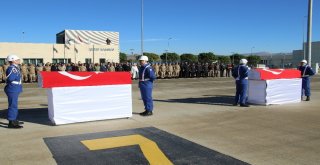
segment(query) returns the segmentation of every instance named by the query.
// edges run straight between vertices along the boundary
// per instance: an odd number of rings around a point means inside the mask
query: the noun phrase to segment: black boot
[[[24,124],[24,122],[22,121],[16,120],[16,122],[20,125]]]
[[[138,113],[143,116],[143,115],[147,113],[146,109],[144,112]]]
[[[139,115],[144,116],[149,116],[153,115],[153,112],[151,111],[146,111],[142,114]]]
[[[20,123],[17,121],[9,121],[8,128],[19,129],[24,127],[18,124]]]
[[[240,104],[240,107],[251,107],[247,104]]]
[[[307,96],[306,101],[310,101],[310,96]]]

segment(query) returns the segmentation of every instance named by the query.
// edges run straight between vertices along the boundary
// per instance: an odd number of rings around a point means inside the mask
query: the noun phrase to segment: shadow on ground
[[[162,102],[177,103],[183,103],[200,104],[216,105],[225,106],[233,106],[234,100],[234,96],[220,95],[202,95],[205,97],[193,98],[188,98],[172,99],[164,100],[154,99],[154,101]]]
[[[48,109],[46,108],[34,108],[30,109],[19,109],[19,113],[18,120],[22,121],[27,122],[38,124],[47,125],[52,125],[51,121],[49,119],[48,113]],[[0,110],[1,117],[0,118],[6,119],[7,117],[7,109],[3,110]],[[0,123],[3,124],[8,124],[6,123]]]

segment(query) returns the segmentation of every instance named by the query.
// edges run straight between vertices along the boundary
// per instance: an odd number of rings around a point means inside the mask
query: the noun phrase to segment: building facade
[[[316,69],[319,67],[320,59],[320,41],[315,41],[317,42],[312,42],[311,53],[311,66]],[[294,50],[293,53],[293,63],[298,64],[301,60],[306,59],[308,62],[308,56],[305,52],[307,51],[305,50]],[[304,43],[304,48],[306,48],[306,43]]]
[[[261,60],[260,64],[266,64],[264,65],[270,68],[290,68],[295,67],[293,63],[292,62],[292,58],[293,58],[292,54],[286,53],[274,53],[276,54],[260,55]]]
[[[118,63],[120,61],[119,56],[120,51],[119,48],[119,33],[117,32],[89,31],[73,30],[66,30],[57,34],[57,43],[52,44],[30,43],[0,43],[0,66],[5,62],[5,58],[10,54],[16,54],[21,58],[23,63],[31,63],[35,64],[51,62],[49,63],[76,63],[80,61],[82,63],[99,63],[114,62]]]

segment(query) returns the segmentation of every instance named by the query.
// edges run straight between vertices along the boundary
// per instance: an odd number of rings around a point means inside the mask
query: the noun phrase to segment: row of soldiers
[[[114,63],[108,62],[110,63],[97,64],[83,63],[77,62],[79,63],[66,63],[68,64],[60,63],[47,63],[43,66],[42,64],[27,64],[21,63],[20,68],[22,78],[22,82],[26,83],[28,82],[32,83],[37,81],[37,76],[41,71],[45,71],[49,72],[54,71],[65,71],[72,72],[70,71],[76,72],[81,71],[79,72],[90,71],[112,72],[121,71],[127,71],[127,72],[131,71],[131,65],[128,63]],[[10,64],[6,63],[4,65],[0,66],[0,83],[6,81],[6,74],[5,72],[9,66],[9,65]]]
[[[164,79],[167,78],[182,78],[205,77],[230,77],[230,73],[233,67],[232,64],[225,65],[221,63],[190,63],[186,62],[184,63],[156,63],[152,64],[156,77]],[[42,64],[33,65],[35,64],[26,64],[22,63],[20,67],[23,82],[37,82],[37,76],[40,71],[76,71],[74,72],[81,71],[81,72],[88,71],[115,72],[122,72],[120,71],[131,72],[133,75],[133,67],[137,67],[136,65],[129,63],[115,63],[111,62],[99,64],[85,63],[77,62],[79,63],[66,63],[68,64],[60,63],[47,63],[43,66]],[[5,82],[6,78],[5,72],[9,65],[10,64],[6,63],[2,66],[0,66],[0,82]]]
[[[163,79],[166,78],[185,78],[204,77],[229,77],[231,76],[231,72],[234,66],[233,64],[228,64],[226,65],[222,63],[190,63],[186,62],[184,63],[174,63],[164,64],[166,63],[160,64],[156,63],[152,65],[156,76]]]

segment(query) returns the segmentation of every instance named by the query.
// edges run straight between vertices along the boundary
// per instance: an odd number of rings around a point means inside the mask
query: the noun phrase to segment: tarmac
[[[56,126],[51,125],[48,118],[46,89],[39,88],[34,84],[24,84],[24,91],[19,97],[20,120],[25,122],[24,128],[17,130],[4,128],[7,120],[3,118],[7,105],[7,98],[3,91],[4,84],[0,84],[0,111],[1,115],[0,122],[0,165],[15,164],[27,165],[44,164],[49,165],[58,163],[44,140],[53,137],[68,136],[135,129],[142,129],[148,127],[155,128],[175,136],[250,164],[265,165],[315,165],[320,164],[320,105],[319,101],[320,95],[320,75],[312,77],[311,88],[312,94],[311,101],[290,104],[265,106],[259,105],[252,105],[248,108],[232,106],[235,89],[234,80],[230,78],[208,78],[174,79],[157,80],[154,85],[153,95],[154,99],[154,115],[149,117],[143,117],[136,114],[143,111],[143,106],[136,80],[133,83],[133,117],[128,119],[120,119],[97,121]],[[194,164],[205,164],[200,161]]]

